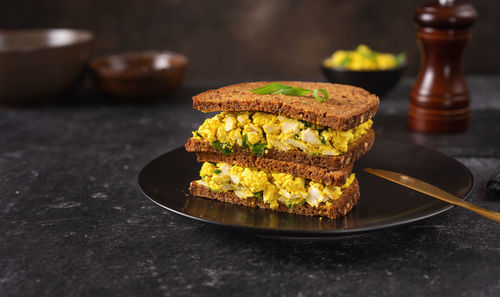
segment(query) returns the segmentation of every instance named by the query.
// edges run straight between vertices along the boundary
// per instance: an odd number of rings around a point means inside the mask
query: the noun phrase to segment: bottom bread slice
[[[344,216],[358,203],[360,195],[359,184],[356,178],[351,185],[343,190],[339,199],[332,201],[330,205],[323,203],[316,207],[312,207],[306,204],[302,205],[296,205],[292,208],[289,208],[280,202],[279,207],[271,210],[311,216],[320,216],[334,219],[339,218]],[[221,201],[223,202],[241,205],[249,207],[256,207],[266,209],[271,209],[268,203],[264,203],[260,198],[252,197],[242,199],[236,196],[234,192],[230,191],[226,192],[213,192],[207,187],[194,181],[190,183],[189,191],[192,195]]]

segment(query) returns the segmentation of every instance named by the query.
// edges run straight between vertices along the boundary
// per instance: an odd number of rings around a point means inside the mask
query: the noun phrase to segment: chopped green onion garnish
[[[313,90],[313,94],[314,98],[320,101],[320,102],[324,102],[324,101],[328,100],[329,96],[328,92],[325,90],[321,88],[318,88]],[[323,95],[323,97],[319,96],[318,91],[322,93]]]
[[[349,64],[351,59],[349,58],[351,57],[347,56],[339,63],[339,67],[341,68],[345,68],[345,66]]]
[[[304,96],[308,94],[313,93],[314,98],[322,102],[326,101],[330,97],[327,91],[323,89],[319,88],[312,90],[310,90],[298,87],[294,87],[278,83],[272,83],[250,91],[257,94],[265,95],[268,94],[282,94],[292,96]],[[321,92],[323,95],[323,97],[319,96],[318,92]]]
[[[219,169],[214,169],[214,174],[220,174],[221,172],[221,170]]]
[[[257,143],[255,144],[251,144],[250,146],[252,154],[253,153],[260,157],[262,157],[264,155],[266,147],[266,144],[264,143]]]
[[[399,66],[403,64],[406,60],[406,53],[404,52],[399,53],[396,57],[396,65]]]
[[[326,141],[323,135],[321,135],[320,139],[322,144],[326,145]]]
[[[253,90],[251,90],[251,92],[262,95],[276,93],[283,89],[289,88],[293,88],[291,87],[283,84],[277,83],[272,83]]]
[[[211,147],[215,148],[225,155],[230,155],[234,152],[233,150],[233,146],[229,143],[222,143],[218,140],[215,140],[215,141],[211,143]]]
[[[274,92],[274,94],[282,94],[292,96],[304,96],[312,92],[310,90],[297,87],[287,87]]]
[[[372,52],[367,52],[369,53],[364,52],[360,52],[360,55],[367,59],[372,60],[372,61],[376,59],[376,53]]]
[[[261,191],[253,193],[253,196],[258,198],[262,198],[263,196],[263,191]]]
[[[243,134],[242,141],[242,149],[246,149],[247,145],[247,134],[245,134],[247,133]]]
[[[306,128],[308,128],[312,126],[312,124],[306,121],[300,120],[299,121],[303,123]]]

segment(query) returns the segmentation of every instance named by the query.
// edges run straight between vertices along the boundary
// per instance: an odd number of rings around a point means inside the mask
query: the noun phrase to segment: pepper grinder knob
[[[451,0],[440,0],[421,5],[415,12],[414,19],[418,28],[417,36],[421,54],[421,63],[418,76],[410,94],[410,103],[408,120],[410,128],[416,131],[436,133],[449,132],[461,132],[467,129],[469,121],[469,110],[470,94],[463,74],[462,57],[466,44],[471,35],[471,29],[477,16],[477,12],[472,5]]]

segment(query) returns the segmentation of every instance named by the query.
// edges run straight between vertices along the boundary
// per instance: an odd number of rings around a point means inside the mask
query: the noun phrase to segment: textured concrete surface
[[[199,90],[195,88],[185,88],[172,103],[145,105],[118,105],[100,102],[101,98],[84,94],[74,103],[54,107],[0,108],[0,296],[332,296],[497,296],[500,292],[500,250],[499,225],[465,210],[455,208],[439,216],[396,229],[322,242],[297,242],[258,237],[185,219],[152,204],[141,195],[136,184],[137,174],[146,162],[164,152],[180,146],[207,115],[191,109],[189,96]],[[472,170],[476,179],[476,187],[469,201],[500,212],[500,201],[487,198],[485,185],[488,178],[500,164],[498,153],[484,154],[489,151],[498,152],[500,148],[485,138],[479,145],[469,142],[456,142],[454,137],[443,136],[439,139],[428,138],[426,144],[450,152],[458,152],[459,160]],[[384,103],[377,130],[380,135],[392,135],[406,141],[404,114],[390,100],[407,100],[395,97]],[[488,98],[477,98],[474,116],[480,125],[488,125],[498,133],[499,104]],[[476,78],[478,84],[493,85],[499,78]],[[497,98],[500,93],[497,89],[488,94]],[[465,151],[478,153],[482,158],[471,155]]]

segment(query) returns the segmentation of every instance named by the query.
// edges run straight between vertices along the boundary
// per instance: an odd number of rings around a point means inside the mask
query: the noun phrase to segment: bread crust
[[[356,178],[349,187],[343,190],[342,196],[338,200],[333,201],[331,205],[321,204],[317,207],[312,207],[307,204],[299,206],[297,205],[290,209],[283,204],[279,204],[278,208],[271,210],[311,216],[320,216],[335,219],[345,216],[358,203],[360,194],[359,185]],[[255,197],[250,197],[246,199],[241,199],[235,195],[233,191],[216,193],[211,191],[206,187],[195,182],[191,182],[189,190],[192,195],[234,204],[241,205],[248,207],[256,207],[266,209],[270,209],[270,205]]]
[[[375,136],[374,130],[370,128],[366,133],[362,135],[359,139],[348,146],[348,151],[342,155],[336,156],[313,156],[298,150],[284,152],[271,149],[261,157],[257,157],[247,150],[242,150],[240,146],[235,145],[233,154],[226,156],[229,161],[231,158],[240,160],[241,164],[246,165],[245,160],[249,160],[248,166],[254,166],[258,167],[263,165],[270,164],[272,160],[312,166],[325,169],[331,171],[338,171],[349,167],[364,154],[370,150],[374,142]],[[218,150],[210,146],[208,141],[201,139],[190,138],[185,145],[186,150],[190,152],[206,152],[217,153],[223,156]],[[275,170],[270,167],[268,168],[264,167],[265,169]],[[287,168],[286,163],[282,167]],[[202,157],[209,157],[207,154]],[[262,159],[258,162],[256,159]],[[298,174],[296,175],[303,176]]]
[[[322,103],[311,95],[301,96],[289,96],[281,94],[274,94],[262,95],[256,94],[250,91],[273,82],[259,82],[243,83],[226,86],[218,89],[208,90],[193,97],[193,108],[206,112],[219,111],[258,111],[281,115],[322,125],[331,127],[338,130],[346,130],[351,129],[365,122],[374,116],[378,109],[379,103],[378,97],[361,88],[347,85],[324,83],[289,81],[277,82],[284,84],[312,90],[318,88],[324,88],[329,94],[330,98]]]

